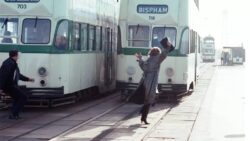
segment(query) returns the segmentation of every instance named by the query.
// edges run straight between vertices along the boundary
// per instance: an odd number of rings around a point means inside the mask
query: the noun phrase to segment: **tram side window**
[[[198,35],[196,31],[195,34],[195,51],[198,52],[199,51],[198,48],[199,47],[198,44]]]
[[[96,27],[96,50],[99,50],[97,51],[101,50],[101,44],[102,46],[101,41],[101,27]]]
[[[103,46],[102,51],[107,52],[112,51],[112,41],[113,43],[112,38],[112,30],[109,28],[103,28],[102,33],[102,38],[103,36],[102,41],[102,48]]]
[[[190,48],[190,53],[195,53],[196,43],[196,36],[194,31],[192,29],[190,32],[190,41],[191,39]]]
[[[200,48],[201,50],[200,45],[200,36],[198,34],[198,40],[197,38],[198,42],[198,53],[200,53]]]
[[[189,54],[189,31],[187,28],[183,33],[181,39],[180,50],[180,54],[187,55],[185,54]]]
[[[102,28],[102,51],[106,51],[105,50],[107,47],[108,43],[107,42],[108,38],[107,35],[108,37],[107,32],[108,28]]]
[[[167,37],[170,43],[174,46],[176,46],[176,34],[177,32],[176,28],[170,27],[157,27],[153,28],[153,34],[152,39],[153,37],[152,42],[152,47],[161,47],[160,41],[164,38]]]
[[[128,44],[129,46],[140,47],[149,47],[149,28],[150,30],[149,26],[134,25],[130,25],[128,28]]]
[[[68,28],[69,24],[68,21],[64,21],[60,22],[57,30],[55,42],[55,46],[58,50],[59,49],[63,50],[68,49]]]
[[[80,35],[80,24],[78,23],[74,23],[73,28],[72,42],[72,46],[74,50],[81,50],[81,46]]]
[[[90,51],[94,51],[95,49],[95,26],[90,25],[89,28],[89,39],[88,37],[89,41],[89,49]]]
[[[81,24],[81,49],[82,51],[86,51],[88,48],[88,25],[86,24]]]
[[[48,44],[50,40],[51,23],[52,22],[48,19],[28,18],[30,19],[24,19],[23,23],[22,34],[21,39],[22,43],[27,44]]]
[[[16,44],[18,39],[18,19],[16,18],[11,19],[5,18],[0,18],[0,43],[7,44]]]

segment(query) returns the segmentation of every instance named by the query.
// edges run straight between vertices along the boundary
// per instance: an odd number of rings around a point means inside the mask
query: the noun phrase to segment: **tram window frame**
[[[119,24],[117,27],[117,34],[116,32],[117,38],[117,54],[122,54],[122,41],[121,32],[121,28]]]
[[[100,29],[101,29],[100,32],[100,52],[102,52],[103,48],[103,37],[104,39],[103,35],[104,27],[101,26]]]
[[[190,51],[190,33],[188,28],[187,28],[183,30],[181,36],[180,42],[180,46],[179,51],[181,55],[188,55]]]
[[[48,44],[50,43],[51,33],[51,29],[52,23],[50,19],[48,19],[42,18],[44,19],[36,18],[26,18],[23,20],[22,27],[21,38],[21,42],[24,44]],[[44,37],[49,37],[44,39],[47,39],[44,41],[39,40],[31,42],[29,41],[24,41],[29,37],[24,36],[26,35],[26,29],[25,22],[27,21],[30,20],[34,21],[34,28],[29,28],[34,30],[32,32],[37,32],[36,34],[39,35],[45,34],[45,36],[42,37]],[[40,27],[45,25],[45,23],[40,23],[39,25],[39,21],[45,21],[49,22],[46,24],[49,24],[48,27]],[[39,28],[39,34],[38,31],[38,26]],[[33,38],[35,34],[34,34],[32,36]],[[48,31],[45,33],[44,32],[44,31]],[[35,29],[37,30],[35,30],[33,29]],[[29,36],[31,36],[30,34]],[[43,38],[42,39],[43,40],[44,38]],[[27,27],[28,29],[28,26]]]
[[[71,48],[76,51],[81,51],[81,24],[76,22],[74,22],[73,25],[72,29],[73,28],[71,36],[72,36],[71,41]],[[78,25],[78,29],[76,29],[77,27]],[[77,39],[77,35],[78,33],[78,37]]]
[[[69,30],[69,21],[67,20],[62,20],[58,22],[56,32],[55,34],[54,45],[56,49],[65,50],[67,50],[69,47],[69,33],[70,35]],[[64,43],[62,44],[57,43],[57,39],[58,40],[59,40],[58,42],[63,42],[61,41],[62,39],[67,42]],[[63,26],[61,25],[66,26],[61,29],[67,29],[64,31],[60,31],[60,26]],[[61,35],[58,35],[59,31],[61,32],[65,32],[66,33],[62,33]],[[63,25],[64,23],[68,25]],[[58,44],[60,45],[57,45]]]
[[[112,40],[113,36],[113,31],[109,26],[107,29],[107,37],[109,38],[106,38],[110,40],[107,40],[107,49],[108,53],[112,52],[113,51],[112,47],[113,49],[113,38]],[[110,52],[110,50],[111,50],[111,51]]]
[[[148,48],[150,44],[150,37],[151,29],[149,25],[128,25],[127,28],[127,36],[128,46],[133,47],[139,47],[146,48],[144,47]],[[134,33],[134,29],[137,35],[138,33],[138,31],[143,28],[144,28],[140,34],[138,38],[138,39],[136,39],[137,37],[133,35]],[[145,32],[149,32],[147,34],[145,33],[146,34],[143,33],[146,28],[147,31]],[[140,35],[145,35],[145,37],[142,37],[141,39]],[[138,44],[140,45],[137,45]]]
[[[198,35],[196,31],[194,31],[194,34],[195,38],[194,36],[195,40],[195,52],[197,52],[198,48]]]
[[[0,44],[18,44],[19,26],[19,19],[17,18],[0,18],[0,24],[2,27],[0,29]],[[7,39],[4,41],[2,40]]]
[[[195,42],[195,32],[192,30],[190,30],[190,41],[191,39],[190,46],[190,53],[195,53],[195,47],[196,49]]]
[[[88,24],[84,23],[81,24],[80,37],[81,47],[81,51],[87,51],[88,49]]]
[[[152,30],[152,37],[151,46],[154,47],[161,47],[160,42],[163,38],[167,37],[169,41],[170,41],[173,46],[176,46],[177,31],[176,27],[168,27],[156,26],[158,27],[153,27]],[[154,38],[155,33],[153,32],[157,29],[160,29],[160,31],[164,31],[163,35],[162,36],[159,40],[157,36],[158,41],[156,42],[159,42],[155,44],[158,44],[158,46],[154,45],[152,45],[156,43],[153,43],[154,41],[155,36]],[[170,39],[170,34],[172,35],[172,32],[169,31],[171,30],[173,31],[175,35],[174,36],[174,40],[172,40],[172,37]],[[158,33],[157,31],[156,34]]]
[[[108,28],[104,27],[102,29],[102,52],[106,52],[105,51],[107,47],[107,32]]]
[[[95,51],[96,50],[95,43],[96,42],[95,39],[96,29],[94,28],[97,28],[93,25],[89,25],[88,28],[89,26],[88,31],[88,48],[89,46],[88,50],[91,51]],[[93,30],[93,34],[92,32]]]
[[[95,39],[96,43],[95,44],[96,48],[95,46],[96,50],[97,51],[101,51],[102,42],[101,41],[101,37],[102,33],[101,28],[100,26],[96,26],[95,31],[95,37],[96,35]]]
[[[110,38],[109,42],[110,48],[108,49],[112,51],[110,52],[113,52],[113,29],[111,28],[109,28],[109,31],[108,29],[110,37],[109,40]]]
[[[198,37],[198,53],[201,53],[201,38],[199,34]]]

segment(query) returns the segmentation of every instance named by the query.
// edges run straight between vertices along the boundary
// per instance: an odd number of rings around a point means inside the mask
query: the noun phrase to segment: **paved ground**
[[[236,141],[245,141],[245,133],[244,129],[245,123],[244,119],[245,113],[244,109],[245,105],[245,97],[246,93],[245,89],[246,85],[245,83],[246,75],[246,71],[244,66],[219,66],[213,78],[210,86],[207,93],[204,103],[203,103],[191,135],[189,141],[227,141],[231,140]]]
[[[111,141],[137,141],[141,140],[150,141],[213,141],[233,140],[242,141],[245,134],[243,128],[244,123],[243,118],[244,91],[242,90],[243,84],[235,82],[241,82],[244,77],[244,67],[239,66],[227,67],[215,66],[211,65],[204,66],[203,73],[199,80],[195,90],[191,95],[186,97],[178,104],[164,102],[163,100],[151,109],[148,119],[151,125],[144,125],[140,124],[140,117],[138,113],[140,106],[132,104],[124,103],[119,102],[118,97],[112,96],[103,100],[99,100],[88,103],[71,106],[59,109],[55,109],[50,111],[45,110],[37,111],[26,111],[24,115],[24,119],[19,121],[11,121],[6,118],[6,112],[0,112],[0,141],[14,140],[15,141],[84,141],[94,140]],[[215,74],[213,78],[214,71]]]
[[[87,141],[91,140],[114,141],[133,141],[145,140],[149,141],[154,140],[170,140],[183,141],[188,139],[191,132],[197,116],[199,111],[200,106],[205,95],[210,81],[214,72],[215,68],[210,66],[203,70],[207,72],[200,78],[200,79],[195,91],[194,90],[193,94],[183,99],[180,103],[176,104],[164,102],[164,100],[154,107],[152,108],[148,119],[151,124],[149,125],[144,125],[140,124],[140,117],[138,114],[139,107],[137,111],[132,113],[130,112],[126,113],[127,118],[120,118],[119,122],[113,122],[114,125],[108,124],[104,121],[97,119],[98,123],[94,125],[93,124],[81,125],[77,127],[72,129],[56,138],[52,139],[53,141],[60,140],[66,141],[77,140],[82,140]],[[124,113],[124,109],[118,111]],[[121,116],[124,117],[125,115]]]

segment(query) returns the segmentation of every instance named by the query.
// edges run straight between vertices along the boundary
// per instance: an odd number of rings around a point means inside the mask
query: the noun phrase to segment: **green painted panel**
[[[49,45],[6,45],[0,44],[0,52],[9,52],[11,50],[15,49],[23,53],[36,53],[53,54],[74,54],[91,53],[102,53],[99,51],[81,51],[67,50],[63,50],[57,49],[53,46]]]
[[[136,53],[142,53],[142,55],[147,55],[150,49],[148,48],[131,48],[126,47],[122,48],[122,54],[127,55],[134,55]],[[171,52],[171,54],[170,52],[168,56],[185,56],[187,55],[182,55],[178,54],[178,50],[175,50]]]

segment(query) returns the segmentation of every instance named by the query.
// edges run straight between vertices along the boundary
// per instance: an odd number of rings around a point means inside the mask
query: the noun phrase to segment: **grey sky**
[[[202,21],[202,36],[211,34],[210,35],[214,36],[217,40],[217,48],[224,45],[241,45],[241,43],[248,44],[249,44],[246,38],[247,38],[247,31],[249,31],[249,29],[246,25],[250,25],[249,20],[250,20],[250,16],[248,14],[250,11],[249,9],[250,1],[246,0],[200,0],[200,9]]]

